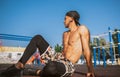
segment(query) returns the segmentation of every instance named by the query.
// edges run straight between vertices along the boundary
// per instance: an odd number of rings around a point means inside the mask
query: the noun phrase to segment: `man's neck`
[[[71,24],[69,28],[70,32],[76,31],[78,27],[76,24]]]

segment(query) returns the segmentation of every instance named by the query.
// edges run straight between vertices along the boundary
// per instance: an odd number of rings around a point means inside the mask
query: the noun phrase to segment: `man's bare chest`
[[[80,41],[80,36],[78,32],[70,32],[67,37],[66,39],[68,40],[68,44],[73,44],[78,42],[79,39]]]

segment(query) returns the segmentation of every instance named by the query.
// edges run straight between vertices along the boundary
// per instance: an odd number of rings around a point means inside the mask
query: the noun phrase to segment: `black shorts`
[[[55,61],[49,61],[45,66],[41,72],[40,75],[40,77],[61,77],[66,71],[65,65],[62,63]]]
[[[74,72],[75,69],[73,64],[69,61],[49,61],[45,66],[41,72],[40,75],[40,77],[66,77],[71,76]]]
[[[60,53],[52,54],[48,54],[47,52],[45,53],[44,53],[43,57],[46,59],[46,64],[42,71],[41,72],[40,76],[41,75],[40,77],[67,77],[72,75],[75,69],[73,64],[71,63],[73,62],[68,61],[70,60],[65,59],[63,55]],[[44,56],[46,54],[49,56],[52,56],[48,58],[45,57],[47,56]]]

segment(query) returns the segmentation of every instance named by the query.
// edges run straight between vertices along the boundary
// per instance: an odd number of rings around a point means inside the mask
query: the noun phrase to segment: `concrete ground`
[[[108,65],[104,68],[103,66],[97,66],[95,69],[94,67],[96,77],[120,77],[120,65]],[[86,65],[76,65],[75,68],[76,68],[75,72],[72,77],[86,77],[87,69]],[[12,65],[10,64],[0,64],[0,72],[4,70],[8,67]],[[32,76],[28,74],[27,75],[25,71],[24,74],[22,77],[40,77],[38,76]],[[33,68],[35,67],[31,66],[26,65],[25,68]],[[38,67],[37,65],[35,68]],[[0,77],[1,77],[1,76],[0,75]]]

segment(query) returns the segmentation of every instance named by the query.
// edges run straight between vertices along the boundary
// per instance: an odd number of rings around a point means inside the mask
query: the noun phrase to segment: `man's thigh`
[[[61,76],[66,72],[65,65],[62,63],[54,61],[49,61],[46,65],[42,70],[40,76],[43,77],[60,77]]]

